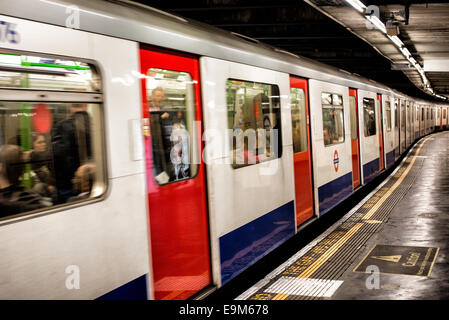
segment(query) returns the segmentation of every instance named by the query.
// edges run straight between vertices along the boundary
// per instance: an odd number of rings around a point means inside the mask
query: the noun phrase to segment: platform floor
[[[238,300],[293,300],[318,299],[449,299],[449,132],[440,132],[425,137],[416,143],[395,171],[367,197],[317,239],[297,253],[255,285],[236,298]]]

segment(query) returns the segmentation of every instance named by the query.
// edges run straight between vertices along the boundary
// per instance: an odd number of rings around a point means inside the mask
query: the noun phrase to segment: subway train
[[[129,1],[47,0],[17,0],[0,2],[0,268],[0,299],[183,299],[199,297],[227,283],[308,225],[323,215],[392,166],[417,139],[432,132],[448,128],[448,105],[413,98],[366,78],[275,48],[238,34],[228,32]]]

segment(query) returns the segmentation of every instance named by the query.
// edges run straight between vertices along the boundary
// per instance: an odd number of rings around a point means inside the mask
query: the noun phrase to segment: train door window
[[[405,125],[406,117],[406,109],[403,103],[401,103],[401,129],[404,129],[406,124]]]
[[[351,134],[351,140],[353,140],[357,139],[358,136],[357,131],[357,117],[356,102],[356,98],[353,96],[349,96],[350,114]]]
[[[424,107],[421,107],[421,112],[422,110],[421,115],[421,121],[424,121],[424,116],[425,110],[424,112]]]
[[[105,189],[105,179],[103,147],[102,96],[99,76],[94,65],[85,62],[8,53],[0,53],[0,219],[8,216],[91,199],[102,195]]]
[[[195,177],[198,169],[196,138],[196,132],[194,128],[195,110],[195,104],[194,87],[190,73],[154,68],[149,68],[147,82],[147,94],[149,103],[150,125],[152,140],[153,169],[155,180],[161,185]]]
[[[227,95],[228,127],[232,132],[230,144],[232,155],[232,164],[233,168],[237,168],[275,159],[282,156],[282,143],[280,101],[279,89],[277,85],[246,81],[231,79],[227,79]]]
[[[406,109],[406,113],[407,123],[410,123],[411,119],[410,118],[410,106],[411,105],[407,104]]]
[[[341,95],[328,93],[322,93],[321,98],[322,105],[323,127],[323,135],[324,145],[327,146],[342,143],[345,141],[344,122],[343,99]]]
[[[447,113],[445,112],[447,112],[445,108],[443,111],[443,118],[446,119],[446,117]]]
[[[441,116],[441,109],[438,108],[438,113],[437,118],[439,119]]]
[[[365,137],[371,136],[376,134],[376,119],[375,104],[374,99],[368,98],[363,98],[364,121],[364,133]]]
[[[307,136],[307,118],[306,109],[305,94],[303,89],[299,88],[290,88],[291,100],[291,114],[292,120],[293,142],[293,149],[295,153],[303,152],[307,150],[308,143]]]
[[[398,117],[399,117],[398,110],[398,103],[399,102],[395,101],[395,110],[394,108],[395,115],[395,119],[394,124],[395,122],[395,128],[398,128],[398,120],[399,122]]]
[[[386,127],[387,132],[391,131],[391,106],[390,101],[386,101],[385,104],[386,115],[387,125],[387,129]]]

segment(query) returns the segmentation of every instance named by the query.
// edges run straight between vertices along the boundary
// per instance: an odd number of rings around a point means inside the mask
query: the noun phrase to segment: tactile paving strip
[[[257,285],[241,295],[236,299],[261,300],[289,300],[322,299],[329,298],[341,284],[339,278],[353,262],[360,250],[370,238],[388,219],[390,214],[394,207],[406,194],[413,184],[415,179],[423,164],[425,157],[418,156],[425,145],[426,141],[436,135],[431,135],[418,142],[409,153],[398,169],[381,188],[380,188],[348,218],[322,240],[295,261],[269,279],[264,279]]]

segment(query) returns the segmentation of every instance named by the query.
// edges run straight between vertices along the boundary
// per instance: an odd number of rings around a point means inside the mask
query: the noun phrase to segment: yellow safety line
[[[343,246],[352,236],[356,232],[358,231],[363,224],[361,223],[356,223],[351,229],[340,238],[338,242],[333,245],[319,258],[298,276],[298,278],[307,278],[311,275],[335,253],[337,252],[339,248]],[[274,296],[272,300],[284,300],[290,295],[281,293]]]
[[[435,136],[435,134],[424,139],[416,151],[416,152],[412,159],[407,168],[396,182],[379,200],[365,215],[365,216],[361,218],[365,220],[371,218],[379,208],[394,191],[400,185],[407,175],[408,173],[411,169],[422,147],[427,140],[431,137]]]
[[[297,278],[308,278],[320,267],[348,241],[352,236],[354,234],[363,226],[363,223],[357,223],[346,233],[333,245],[321,256],[305,270]]]
[[[346,233],[319,258],[298,276],[298,278],[308,278],[319,268],[349,240],[363,225],[363,223],[357,223]],[[405,177],[411,169],[422,147],[427,140],[436,135],[432,135],[424,139],[421,144],[418,148],[412,160],[407,168],[396,182],[384,195],[376,204],[362,219],[369,219],[376,211],[380,206],[391,194],[400,184]],[[285,300],[290,294],[286,294],[280,293],[274,296],[272,300]]]

